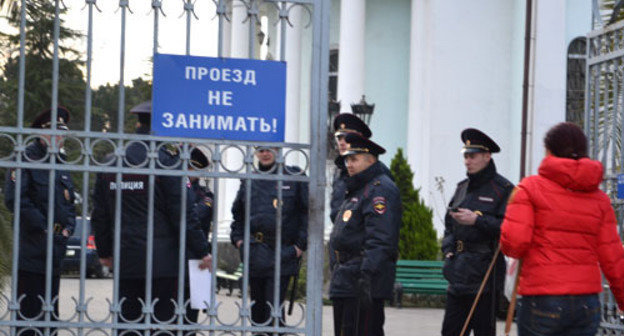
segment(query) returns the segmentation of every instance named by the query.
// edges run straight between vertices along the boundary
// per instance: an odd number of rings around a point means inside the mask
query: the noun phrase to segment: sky
[[[101,0],[96,2],[101,11],[94,10],[93,21],[93,46],[91,87],[95,87],[108,83],[114,84],[119,82],[120,78],[121,19],[122,13],[117,0]],[[134,13],[126,12],[126,36],[124,81],[127,86],[133,79],[138,77],[151,78],[152,67],[151,62],[153,39],[154,15],[149,0],[130,0],[129,8]],[[159,15],[159,53],[186,54],[186,17],[183,0],[163,0],[163,10],[166,16]],[[195,1],[195,12],[199,19],[192,18],[191,27],[191,54],[198,56],[217,56],[218,19],[215,14],[215,4],[211,1]],[[85,37],[72,45],[83,53],[86,61],[88,21],[88,8],[83,0],[64,0],[68,10],[63,17],[67,26],[83,33]]]

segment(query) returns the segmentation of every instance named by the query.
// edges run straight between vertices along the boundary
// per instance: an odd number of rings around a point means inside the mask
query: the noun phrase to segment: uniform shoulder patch
[[[387,209],[386,198],[384,197],[379,196],[374,198],[373,199],[373,203],[372,201],[374,211],[379,214],[381,215],[385,213]]]
[[[213,207],[212,206],[213,201],[211,197],[205,196],[203,200],[204,204],[209,207]]]
[[[380,180],[376,180],[373,184],[373,185],[377,186],[381,185],[381,181]]]

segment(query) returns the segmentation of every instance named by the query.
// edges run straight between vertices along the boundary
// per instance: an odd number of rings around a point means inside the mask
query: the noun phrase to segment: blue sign
[[[285,116],[286,66],[284,62],[221,58],[217,58],[156,54],[154,60],[153,104],[152,113],[152,130],[155,135],[166,136],[239,140],[277,142],[284,142]]]
[[[617,198],[620,199],[624,199],[624,174],[618,174],[617,179]]]

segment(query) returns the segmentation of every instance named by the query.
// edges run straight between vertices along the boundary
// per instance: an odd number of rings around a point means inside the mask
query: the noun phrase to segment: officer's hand
[[[239,249],[243,242],[243,240],[240,240],[236,242],[236,247]]]
[[[446,252],[445,258],[448,259],[452,258],[454,255],[454,253],[452,252],[448,252],[447,254]]]
[[[202,270],[207,269],[210,271],[212,271],[212,258],[211,254],[208,254],[208,255],[202,258],[200,263],[199,264],[199,268]]]
[[[358,296],[359,302],[362,307],[366,309],[372,305],[371,286],[371,278],[369,274],[365,272],[361,272],[360,277],[358,280]]]
[[[67,238],[68,236],[69,238],[69,230],[65,229],[63,229],[62,234],[63,236]]]
[[[114,268],[113,267],[113,259],[112,257],[108,257],[106,258],[100,258],[99,260],[101,265],[104,266],[108,267],[110,269]]]
[[[478,216],[476,213],[468,209],[462,208],[457,208],[459,209],[455,212],[450,212],[450,214],[459,224],[466,225],[474,225]]]
[[[293,245],[295,249],[296,253],[296,257],[299,258],[302,254],[304,252],[295,245]]]

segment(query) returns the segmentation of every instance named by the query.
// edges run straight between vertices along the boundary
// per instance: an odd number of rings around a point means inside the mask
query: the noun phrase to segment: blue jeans
[[[518,305],[517,320],[519,336],[595,336],[600,322],[600,302],[597,294],[589,295],[540,296],[526,296],[521,298]]]

